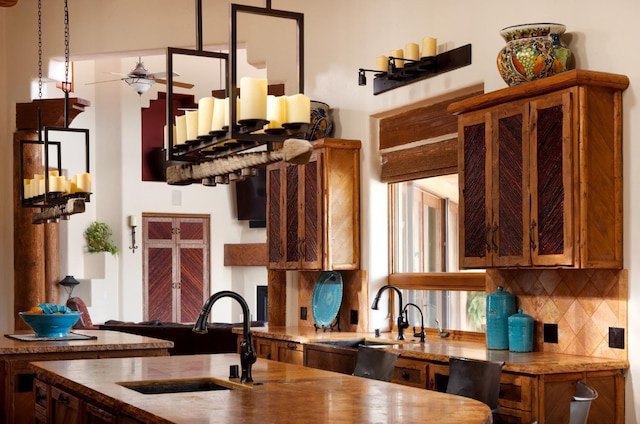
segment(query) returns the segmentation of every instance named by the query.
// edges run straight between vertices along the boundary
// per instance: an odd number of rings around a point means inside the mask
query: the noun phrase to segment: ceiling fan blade
[[[156,78],[166,78],[167,74],[167,72],[160,72],[156,73],[152,73],[151,75],[152,75]],[[176,77],[180,76],[180,74],[175,72],[173,72],[173,76]]]
[[[105,72],[113,75],[115,75],[127,77],[129,75],[127,74],[115,72]]]
[[[173,81],[172,84],[174,86],[189,89],[194,87],[194,84],[181,82]],[[160,79],[156,78],[155,81],[162,84],[167,84],[167,81],[164,79]]]
[[[123,79],[113,79],[115,80],[111,80],[99,81],[86,83],[85,85],[89,85],[102,83],[111,82],[120,81]]]

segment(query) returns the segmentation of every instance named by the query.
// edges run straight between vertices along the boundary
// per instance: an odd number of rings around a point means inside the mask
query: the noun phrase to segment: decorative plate
[[[312,314],[316,327],[329,327],[334,321],[339,311],[343,294],[343,282],[341,274],[335,271],[323,271],[315,284],[312,299]]]

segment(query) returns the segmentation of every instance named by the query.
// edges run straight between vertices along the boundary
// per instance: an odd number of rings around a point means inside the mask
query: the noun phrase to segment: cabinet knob
[[[409,373],[407,371],[403,371],[401,374],[401,378],[404,380],[408,380],[409,378]]]
[[[59,404],[67,404],[67,406],[70,402],[70,398],[61,393],[60,393],[57,400]]]

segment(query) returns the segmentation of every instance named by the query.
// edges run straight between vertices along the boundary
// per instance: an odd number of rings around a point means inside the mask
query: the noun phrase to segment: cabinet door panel
[[[180,286],[179,295],[180,315],[178,318],[180,322],[195,322],[197,319],[205,299],[204,289],[205,285],[204,277],[203,273],[205,256],[206,257],[204,248],[183,248],[180,248]]]
[[[492,191],[493,207],[493,221],[492,230],[496,234],[491,236],[494,254],[493,266],[522,266],[530,264],[528,227],[529,223],[528,175],[528,138],[524,129],[526,125],[526,108],[521,104],[508,105],[507,107],[495,113],[494,136],[495,143],[494,147]]]
[[[173,321],[173,313],[172,306],[174,301],[173,298],[173,249],[170,247],[164,247],[156,248],[150,247],[148,250],[148,300],[148,320]]]
[[[487,188],[488,155],[486,142],[487,138],[487,126],[484,113],[461,117],[460,122],[460,132],[462,136],[462,141],[460,145],[460,173],[459,177],[460,193],[459,211],[461,222],[460,241],[459,245],[462,251],[460,256],[461,268],[481,268],[487,266],[489,248],[488,241],[490,226],[488,219],[488,211],[486,206]]]
[[[304,166],[304,225],[303,230],[304,234],[302,239],[304,251],[304,261],[302,268],[318,269],[321,267],[320,260],[320,256],[321,228],[322,224],[320,215],[321,205],[319,204],[321,193],[320,189],[321,183],[319,179],[320,175],[320,159],[312,160]]]
[[[571,95],[567,93],[561,95],[549,96],[531,103],[532,130],[531,153],[533,166],[531,174],[532,196],[531,214],[532,231],[535,247],[532,251],[533,261],[535,265],[563,265],[570,266],[574,264],[573,240],[574,236],[573,227],[573,189],[574,171],[572,165],[573,159],[571,141]]]
[[[282,199],[282,179],[283,171],[281,166],[272,166],[268,167],[267,178],[268,195],[267,208],[267,217],[268,227],[267,231],[268,243],[268,260],[270,268],[275,268],[277,264],[281,263],[284,251],[282,229],[282,219],[285,219],[282,215],[283,208]]]
[[[297,265],[300,259],[299,232],[299,217],[300,213],[299,208],[299,174],[298,166],[290,166],[286,168],[286,196],[285,200],[286,214],[285,218],[286,238],[286,250],[285,259],[287,263],[293,263]]]

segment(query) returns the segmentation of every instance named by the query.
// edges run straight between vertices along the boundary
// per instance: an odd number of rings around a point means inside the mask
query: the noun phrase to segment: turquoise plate
[[[335,271],[323,271],[315,284],[312,299],[312,314],[316,327],[329,327],[334,321],[339,311],[343,294],[343,282],[341,274]]]

